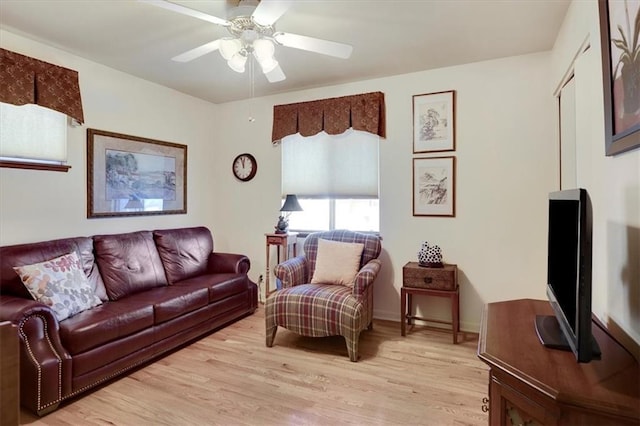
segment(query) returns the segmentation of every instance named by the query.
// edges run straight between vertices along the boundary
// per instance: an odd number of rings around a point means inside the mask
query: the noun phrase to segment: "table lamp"
[[[288,232],[288,223],[291,212],[298,211],[303,211],[303,210],[299,203],[296,195],[292,194],[287,194],[285,201],[283,205],[280,210],[285,215],[280,215],[277,225],[275,227],[275,233],[280,234],[284,234]]]

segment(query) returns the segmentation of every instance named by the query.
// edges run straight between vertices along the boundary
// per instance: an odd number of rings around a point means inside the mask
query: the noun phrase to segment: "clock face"
[[[255,158],[251,154],[245,153],[237,156],[234,160],[232,165],[232,169],[235,176],[238,179],[245,182],[250,180],[256,175],[257,169],[257,163]]]

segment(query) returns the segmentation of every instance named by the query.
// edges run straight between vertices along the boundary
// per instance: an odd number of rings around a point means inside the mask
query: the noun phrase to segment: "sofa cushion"
[[[154,309],[146,292],[121,299],[116,302],[107,302],[91,310],[83,312],[60,323],[60,334],[63,345],[72,355],[77,354],[125,337],[153,326],[154,322]]]
[[[216,274],[208,274],[177,282],[174,286],[178,287],[203,288],[207,288],[209,295],[209,304],[239,293],[247,292],[248,287],[246,274],[224,273],[218,273]]]
[[[96,259],[110,300],[117,300],[125,296],[153,288],[167,285],[162,263],[154,242],[151,231],[141,231],[126,234],[106,235],[93,236]]]
[[[153,232],[154,239],[163,264],[167,279],[170,284],[200,275],[207,271],[207,262],[213,250],[213,240],[210,231],[205,227],[196,227],[192,228],[188,228],[164,230],[157,230]]]
[[[159,324],[170,320],[208,305],[209,297],[208,289],[195,287],[191,288],[185,287],[168,286],[153,290],[158,295],[154,299],[153,305],[154,311],[154,323]],[[162,292],[157,291],[162,289]]]
[[[79,237],[0,247],[0,293],[25,298],[31,297],[20,278],[14,271],[13,267],[38,263],[64,255],[73,251],[77,254],[81,262],[84,273],[97,296],[103,301],[108,300],[105,288],[94,259],[93,248],[93,239],[86,237]]]
[[[34,299],[50,307],[54,312],[59,322],[76,314],[101,304],[101,300],[96,296],[92,287],[84,274],[80,260],[74,251],[65,255],[39,263],[15,267],[14,269]]]

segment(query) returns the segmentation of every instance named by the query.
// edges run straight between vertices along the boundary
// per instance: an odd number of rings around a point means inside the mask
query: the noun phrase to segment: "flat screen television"
[[[554,313],[554,316],[537,316],[535,322],[536,332],[542,344],[550,348],[572,351],[578,362],[584,363],[600,358],[600,351],[597,342],[592,334],[592,312],[591,308],[592,288],[592,210],[590,198],[585,189],[572,189],[549,193],[548,226],[547,284],[546,293]]]

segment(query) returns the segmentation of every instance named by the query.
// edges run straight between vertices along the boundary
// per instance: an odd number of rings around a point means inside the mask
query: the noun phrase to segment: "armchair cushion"
[[[310,283],[338,284],[353,287],[355,277],[360,267],[360,262],[364,244],[335,241],[322,239],[318,239],[318,247],[315,270]]]

